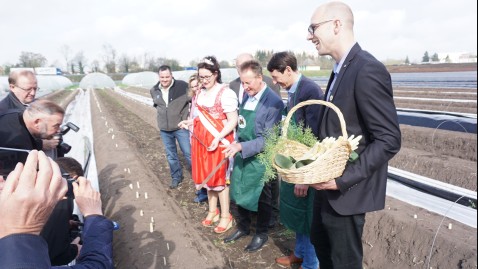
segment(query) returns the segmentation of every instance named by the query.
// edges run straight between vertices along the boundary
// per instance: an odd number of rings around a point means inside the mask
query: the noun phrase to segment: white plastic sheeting
[[[73,84],[71,80],[63,76],[51,75],[37,75],[38,86],[41,90],[45,90],[52,91],[66,88],[72,86]]]
[[[129,74],[124,77],[122,81],[122,84],[150,89],[151,88],[159,81],[159,77],[157,73],[150,71],[143,71],[145,72],[133,73]]]
[[[36,93],[36,97],[41,97],[39,96],[45,95],[53,91],[57,90],[64,89],[73,85],[72,81],[64,76],[50,75],[37,75],[38,86],[40,89],[40,91]],[[8,76],[0,76],[0,100],[4,96],[9,92]]]
[[[85,89],[106,88],[113,88],[115,87],[115,83],[110,77],[105,74],[101,73],[90,73],[81,79],[79,86],[80,88]]]

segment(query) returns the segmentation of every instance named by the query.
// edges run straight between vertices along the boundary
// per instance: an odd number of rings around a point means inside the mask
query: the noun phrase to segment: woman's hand
[[[190,125],[191,126],[193,124],[193,120],[185,120],[181,121],[178,125],[178,127],[184,129],[188,129]]]
[[[216,138],[215,137],[211,144],[207,149],[208,151],[212,151],[216,150],[219,144],[220,139]]]

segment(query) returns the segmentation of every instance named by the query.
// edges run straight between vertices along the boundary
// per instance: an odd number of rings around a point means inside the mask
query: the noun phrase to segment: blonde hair
[[[188,95],[189,97],[193,97],[195,94],[193,90],[192,91],[191,83],[196,80],[199,84],[199,80],[198,75],[199,74],[195,73],[193,74],[189,77],[188,84],[189,88],[188,89]]]

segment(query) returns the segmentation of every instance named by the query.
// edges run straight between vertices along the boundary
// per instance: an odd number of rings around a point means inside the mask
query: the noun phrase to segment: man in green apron
[[[314,190],[307,185],[299,184],[292,184],[282,181],[280,185],[280,220],[283,225],[296,233],[296,240],[294,250],[290,255],[276,258],[276,263],[285,266],[291,266],[291,264],[301,264],[301,268],[306,269],[317,269],[319,261],[316,256],[314,247],[311,242],[310,238],[310,230],[313,210]],[[291,109],[299,103],[305,101],[313,99],[319,100],[323,100],[323,93],[319,85],[299,72],[297,68],[297,60],[293,53],[289,52],[279,52],[274,54],[269,62],[267,67],[274,81],[281,85],[288,93],[287,111]],[[293,115],[291,124],[302,124],[303,126],[311,128],[314,135],[318,137],[318,126],[320,106],[314,105],[300,108]]]
[[[257,61],[252,60],[242,64],[240,78],[247,95],[240,107],[238,127],[236,142],[224,147],[224,152],[228,158],[234,156],[234,168],[231,178],[231,198],[236,202],[238,209],[237,229],[230,235],[224,239],[225,243],[235,241],[242,237],[249,235],[251,223],[250,212],[257,212],[257,222],[255,230],[255,234],[250,243],[246,246],[245,251],[252,252],[259,250],[268,241],[268,228],[272,210],[271,203],[271,183],[265,183],[262,179],[265,169],[256,157],[263,149],[265,142],[265,136],[270,129],[281,120],[281,112],[284,107],[282,100],[262,81],[262,68]]]

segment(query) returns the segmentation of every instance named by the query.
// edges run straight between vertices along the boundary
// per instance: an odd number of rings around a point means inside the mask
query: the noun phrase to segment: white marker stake
[[[140,216],[144,216],[144,214],[143,210],[140,210]]]
[[[153,233],[154,229],[154,224],[152,223],[150,223],[150,233]]]
[[[148,200],[148,195],[146,191],[144,195],[146,200],[147,198]]]
[[[137,200],[139,197],[139,193],[140,192],[136,191],[136,196]]]
[[[132,190],[133,188],[133,184],[129,184],[130,189]]]
[[[155,218],[151,217],[151,223],[154,223],[154,219]]]
[[[137,182],[137,187],[139,190],[140,187],[139,182]]]

